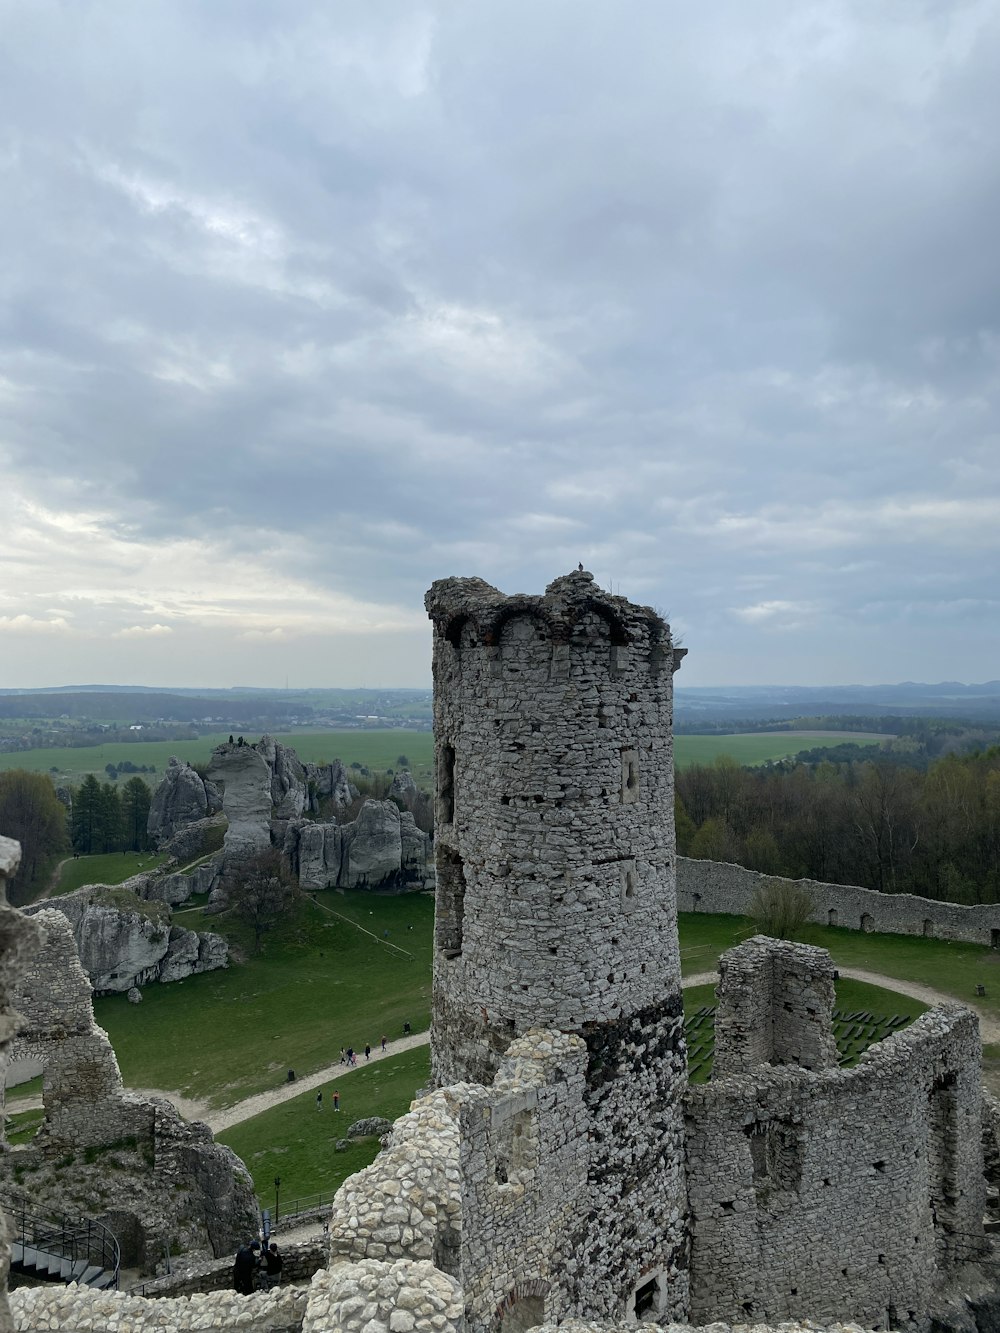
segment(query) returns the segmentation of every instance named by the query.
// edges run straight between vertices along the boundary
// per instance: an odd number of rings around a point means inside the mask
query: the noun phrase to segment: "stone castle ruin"
[[[99,1314],[133,1328],[300,1330],[304,1333],[512,1333],[559,1324],[568,1333],[614,1333],[638,1322],[723,1325],[853,1321],[868,1328],[988,1333],[1000,1308],[983,1219],[986,1202],[979,1034],[974,1014],[955,1004],[936,1009],[865,1053],[854,1069],[838,1069],[832,1033],[833,967],[825,951],[756,937],[723,956],[718,994],[716,1063],[708,1085],[688,1085],[682,1015],[673,824],[672,678],[682,655],[657,613],[601,591],[583,570],[552,582],[543,596],[507,597],[477,578],[436,582],[426,600],[434,627],[437,886],[431,1088],[399,1119],[376,1162],[344,1183],[331,1208],[327,1265],[303,1288],[245,1299],[220,1291],[168,1302],[108,1293],[14,1292],[16,1327],[68,1327]],[[992,1169],[1000,1167],[995,1106],[985,1116]]]
[[[12,998],[21,1020],[5,1054],[9,1063],[25,1062],[43,1071],[43,1122],[31,1141],[0,1153],[0,1196],[7,1200],[23,1197],[51,1216],[92,1216],[111,1228],[121,1243],[124,1265],[150,1270],[172,1244],[185,1252],[225,1255],[256,1222],[257,1210],[251,1177],[230,1149],[215,1143],[206,1125],[186,1122],[168,1101],[125,1091],[111,1041],[94,1020],[90,983],[80,963],[70,925],[63,913],[49,909],[30,918],[39,931],[35,956],[14,987]]]

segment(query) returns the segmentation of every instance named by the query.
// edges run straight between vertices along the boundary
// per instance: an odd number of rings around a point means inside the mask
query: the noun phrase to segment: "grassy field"
[[[696,764],[707,764],[724,754],[744,766],[754,766],[770,760],[788,757],[806,749],[831,747],[855,742],[861,745],[872,744],[886,738],[877,733],[812,731],[783,732],[765,732],[730,735],[676,735],[674,739],[675,765],[681,769]]]
[[[263,1205],[274,1207],[273,1177],[280,1176],[282,1207],[293,1212],[296,1198],[336,1190],[346,1177],[373,1161],[379,1147],[377,1138],[352,1141],[346,1150],[336,1152],[335,1144],[358,1118],[378,1115],[393,1120],[407,1111],[415,1091],[429,1081],[429,1048],[422,1047],[353,1071],[342,1083],[334,1081],[324,1091],[323,1110],[317,1110],[315,1091],[307,1092],[219,1135],[219,1139],[233,1148],[250,1170]],[[336,1087],[341,1093],[341,1111],[333,1112],[331,1092]]]
[[[110,741],[98,746],[50,748],[0,754],[0,771],[15,768],[52,773],[53,778],[80,781],[90,772],[106,782],[105,766],[126,759],[137,765],[155,765],[156,773],[142,775],[155,788],[172,756],[194,763],[207,762],[214,747],[228,740],[229,732],[205,734],[197,740],[139,742],[125,743]],[[348,765],[354,762],[379,770],[397,767],[397,758],[407,756],[416,780],[429,784],[433,762],[433,737],[429,731],[348,729],[311,732],[276,733],[276,740],[295,749],[303,762],[329,762],[337,758]],[[126,774],[119,780],[123,782],[131,775]]]
[[[68,858],[63,864],[53,893],[59,895],[69,893],[85,885],[101,884],[116,885],[144,870],[151,870],[165,859],[164,855],[149,852],[141,853],[126,852]]]
[[[229,733],[213,733],[192,741],[110,742],[94,747],[40,749],[0,754],[0,771],[14,767],[43,772],[52,770],[54,780],[79,781],[90,772],[107,781],[105,765],[127,759],[138,765],[155,765],[156,773],[143,775],[155,787],[172,755],[192,763],[207,762],[213,747],[227,740]],[[429,731],[382,730],[330,730],[278,733],[276,739],[294,748],[304,762],[326,763],[337,757],[347,765],[356,762],[380,771],[397,767],[397,758],[405,755],[419,784],[430,786],[433,762],[433,737]],[[752,733],[729,736],[680,735],[675,738],[675,761],[679,767],[711,762],[717,757],[726,754],[741,764],[754,765],[818,746],[833,746],[854,741],[866,745],[883,738],[874,733],[800,731],[796,732]]]
[[[127,1085],[172,1090],[222,1107],[283,1083],[289,1067],[304,1075],[336,1061],[340,1047],[400,1036],[405,1021],[418,1031],[428,1027],[433,906],[431,895],[380,896],[358,892],[343,894],[325,892],[307,900],[297,917],[267,938],[264,952],[228,969],[195,975],[175,984],[145,986],[142,1005],[130,1005],[123,994],[95,1000],[96,1019],[111,1036]],[[199,907],[173,913],[174,924],[225,933],[240,951],[249,949],[246,932],[228,918],[206,917]]]

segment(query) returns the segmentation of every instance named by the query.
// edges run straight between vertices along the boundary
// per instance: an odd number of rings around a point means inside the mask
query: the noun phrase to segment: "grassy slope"
[[[356,892],[343,895],[328,892],[318,895],[319,902],[374,931],[374,940],[308,899],[298,919],[267,939],[264,953],[230,969],[196,975],[176,984],[146,986],[142,1005],[130,1005],[122,994],[95,1000],[96,1020],[110,1033],[126,1083],[132,1086],[165,1088],[223,1107],[283,1083],[288,1067],[303,1075],[336,1061],[341,1044],[363,1048],[365,1042],[400,1035],[407,1020],[416,1032],[428,1027],[433,900],[429,895],[380,896]],[[196,929],[221,930],[246,946],[246,936],[235,923],[193,909],[173,914],[175,923]],[[388,928],[391,940],[415,955],[411,960],[388,948],[380,936]]]
[[[376,1114],[392,1120],[406,1112],[416,1091],[429,1080],[429,1051],[424,1046],[355,1070],[342,1083],[335,1080],[324,1090],[324,1108],[317,1111],[315,1091],[305,1093],[221,1134],[218,1139],[233,1148],[251,1170],[261,1202],[273,1207],[273,1178],[280,1175],[283,1206],[292,1210],[295,1198],[336,1189],[347,1176],[372,1162],[378,1150],[378,1139],[353,1140],[348,1150],[336,1152],[334,1146],[355,1120]],[[335,1087],[341,1092],[341,1112],[333,1112],[331,1093]]]
[[[64,864],[57,884],[53,892],[57,894],[66,894],[85,885],[100,884],[115,885],[120,883],[143,870],[151,870],[166,858],[149,852],[141,853],[128,852],[86,856],[70,857]]]

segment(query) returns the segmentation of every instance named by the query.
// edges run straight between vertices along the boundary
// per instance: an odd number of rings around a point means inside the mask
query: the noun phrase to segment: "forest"
[[[677,846],[681,855],[739,864],[769,874],[862,886],[888,893],[911,893],[939,900],[970,904],[1000,901],[1000,745],[974,753],[948,754],[923,769],[886,762],[830,762],[777,764],[750,770],[723,757],[710,765],[694,765],[678,772],[676,782]]]

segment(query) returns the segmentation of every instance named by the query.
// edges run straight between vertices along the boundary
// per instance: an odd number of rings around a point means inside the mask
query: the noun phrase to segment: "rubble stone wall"
[[[71,926],[62,912],[47,908],[30,919],[40,931],[39,952],[15,983],[15,995],[24,1024],[9,1046],[12,1058],[33,1058],[42,1061],[44,1121],[33,1139],[0,1155],[0,1193],[27,1193],[43,1211],[102,1219],[121,1237],[125,1265],[145,1267],[159,1258],[165,1242],[180,1243],[187,1252],[228,1253],[241,1235],[256,1232],[257,1214],[251,1178],[230,1149],[215,1143],[207,1125],[185,1121],[166,1100],[142,1097],[124,1090],[117,1060],[106,1033],[94,1022],[90,985],[78,959]]]
[[[745,915],[757,885],[770,880],[799,884],[810,896],[814,905],[809,920],[817,924],[838,926],[856,930],[926,936],[966,941],[1000,948],[1000,904],[962,905],[932,900],[909,894],[886,894],[860,887],[825,883],[807,879],[790,881],[726,863],[677,856],[677,903],[680,912],[701,912]]]
[[[719,987],[721,1027],[731,1033],[724,1075],[687,1093],[688,1184],[691,1209],[691,1321],[776,1322],[788,1319],[852,1319],[869,1328],[926,1328],[928,1312],[957,1264],[982,1257],[985,1189],[982,1171],[980,1042],[975,1014],[954,1004],[925,1013],[909,1028],[869,1048],[855,1069],[804,1068],[786,1050],[782,1063],[773,1064],[774,1054],[739,1039],[756,1004],[763,1027],[770,1027],[766,1008],[777,1003],[786,1022],[801,1004],[799,1032],[816,1027],[817,991],[807,985],[798,992],[753,988],[750,999],[740,984],[748,968],[736,967]],[[797,952],[803,957],[793,976],[809,975],[811,950],[757,939],[734,951],[744,964],[770,950],[778,963]]]

